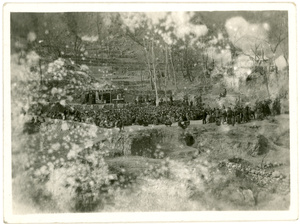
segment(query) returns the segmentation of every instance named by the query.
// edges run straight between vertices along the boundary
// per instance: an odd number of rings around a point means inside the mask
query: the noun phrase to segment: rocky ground
[[[169,158],[174,161],[181,162],[188,166],[193,167],[198,160],[207,161],[211,164],[211,172],[208,179],[217,179],[212,176],[221,176],[222,181],[218,180],[208,181],[206,183],[207,192],[214,200],[207,202],[208,207],[218,210],[229,210],[233,209],[242,210],[248,210],[289,209],[289,203],[290,182],[289,157],[289,120],[288,115],[281,115],[262,121],[253,121],[249,123],[232,126],[226,125],[217,126],[213,124],[202,125],[201,121],[193,121],[187,130],[183,130],[175,124],[171,127],[158,126],[148,127],[126,127],[124,132],[127,132],[125,143],[125,156],[118,155],[114,157],[107,158],[107,163],[112,167],[114,171],[123,169],[132,174],[137,176],[147,169],[150,164],[154,166],[159,166],[159,162],[165,158]],[[203,196],[192,195],[191,200],[203,200]]]
[[[104,159],[108,166],[112,182],[117,182],[123,190],[114,194],[114,203],[97,209],[101,211],[175,211],[208,210],[288,210],[290,201],[290,156],[289,133],[289,115],[281,115],[261,121],[252,121],[248,123],[231,126],[226,124],[219,126],[215,124],[202,124],[202,121],[192,121],[188,129],[183,129],[174,123],[170,128],[163,125],[143,127],[139,126],[130,126],[121,131],[117,128],[109,129],[103,129],[92,125],[57,121],[50,121],[39,128],[51,131],[49,135],[45,135],[45,148],[48,140],[50,145],[71,141],[84,148],[93,146],[108,149]],[[56,160],[67,160],[68,151],[59,150],[52,153]],[[37,158],[37,166],[48,156],[49,150],[46,155],[42,154]],[[91,137],[88,131],[83,132],[84,129],[92,130],[93,136]]]

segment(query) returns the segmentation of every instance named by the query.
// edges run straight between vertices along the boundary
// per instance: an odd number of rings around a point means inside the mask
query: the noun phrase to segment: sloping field
[[[36,167],[46,167],[48,161],[53,159],[53,163],[63,166],[70,156],[71,149],[75,148],[79,150],[93,148],[103,150],[105,162],[108,166],[111,181],[121,187],[116,191],[108,204],[96,206],[93,211],[130,211],[159,211],[226,210],[249,210],[288,209],[289,205],[290,180],[289,149],[289,134],[288,115],[281,115],[262,121],[253,121],[249,123],[232,126],[227,125],[203,124],[199,121],[192,121],[190,126],[184,131],[174,123],[171,128],[163,125],[145,127],[137,126],[126,127],[121,133],[117,128],[109,129],[102,129],[93,125],[71,122],[52,121],[42,126],[39,134],[43,141],[37,158],[27,162]],[[51,203],[43,204],[43,209],[49,210]],[[16,176],[14,180],[17,185],[20,177]],[[54,206],[50,208],[55,211]]]

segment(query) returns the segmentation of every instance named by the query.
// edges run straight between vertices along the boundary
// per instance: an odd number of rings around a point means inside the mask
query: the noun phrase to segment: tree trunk
[[[274,74],[275,72],[277,86],[279,89],[279,78],[276,64],[275,63],[274,58],[273,61],[273,65],[271,66],[275,66],[275,71]]]
[[[96,19],[97,17],[96,23],[97,27],[98,39],[98,43],[100,46],[101,42],[101,31],[100,26],[99,22],[100,24],[99,20],[100,22],[99,18],[99,14],[97,14],[97,15]],[[98,52],[97,53],[97,58],[99,58],[100,51]]]
[[[263,73],[260,73],[263,75],[265,84],[266,86],[267,91],[268,95],[268,98],[270,98],[270,95],[268,83],[269,82],[268,79],[266,71],[263,71]]]
[[[156,74],[156,78],[158,82],[158,89],[161,90],[161,74],[159,70],[158,70]]]
[[[157,79],[155,65],[155,58],[156,60],[154,50],[154,44],[152,40],[151,51],[152,49],[152,60],[153,72],[154,84],[156,99],[156,106],[160,105],[159,104],[159,100],[157,86]]]
[[[150,85],[152,90],[154,89],[154,85],[153,81],[151,68],[150,61],[148,54],[148,52],[146,46],[145,40],[143,38],[144,47],[145,55],[147,63],[147,65],[149,73],[150,79],[149,77],[150,83]]]
[[[192,81],[190,68],[190,64],[188,58],[188,49],[186,45],[185,52],[185,58],[184,56],[185,60],[184,58],[186,69],[186,75],[191,83]]]
[[[170,60],[172,68],[174,80],[174,83],[177,90],[177,85],[176,72],[174,66],[173,60],[172,53],[173,52],[169,51]]]
[[[268,98],[270,98],[270,94],[269,89],[268,82],[265,83],[266,85],[268,96]]]
[[[151,70],[149,74],[150,76],[150,80],[149,78],[150,81],[151,89],[154,90],[154,86]]]
[[[164,82],[165,80],[164,86],[165,98],[167,95],[167,90],[166,92],[167,84],[167,75],[169,78],[168,71],[168,58],[167,45],[165,48],[165,67]]]
[[[169,81],[170,79],[169,68],[169,64],[168,51],[168,47],[166,44],[165,50],[166,64],[166,76],[168,79]]]

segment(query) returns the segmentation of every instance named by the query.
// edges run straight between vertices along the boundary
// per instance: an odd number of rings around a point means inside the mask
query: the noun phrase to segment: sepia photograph
[[[297,158],[297,129],[295,121],[297,114],[290,107],[297,106],[295,90],[296,57],[291,58],[291,51],[295,52],[295,18],[291,16],[292,4],[272,5],[262,8],[259,3],[254,3],[256,10],[244,4],[240,8],[227,4],[228,9],[219,4],[214,7],[200,3],[196,6],[175,4],[168,10],[167,4],[158,5],[137,4],[130,10],[130,4],[91,4],[82,8],[78,5],[56,3],[40,5],[18,4],[6,5],[4,39],[7,74],[4,84],[5,124],[4,134],[8,133],[5,143],[5,186],[8,190],[10,216],[33,215],[96,214],[170,212],[196,212],[245,212],[251,216],[251,212],[290,212],[297,201],[297,176],[290,173],[297,172],[297,160],[294,164],[296,169],[291,169],[292,160]]]

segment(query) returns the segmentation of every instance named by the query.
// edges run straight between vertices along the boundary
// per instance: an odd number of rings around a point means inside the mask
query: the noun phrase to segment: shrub
[[[39,57],[32,52],[20,61],[17,55],[12,55],[11,60],[12,110],[12,156],[13,164],[12,168],[14,192],[13,199],[20,199],[22,204],[28,202],[44,211],[48,211],[59,208],[59,211],[90,211],[103,202],[107,190],[103,190],[103,186],[109,185],[108,170],[103,158],[105,150],[99,146],[94,148],[92,140],[96,135],[97,129],[92,126],[88,127],[72,128],[66,122],[50,124],[31,122],[42,114],[42,108],[51,102],[56,101],[63,105],[71,100],[78,92],[82,91],[92,84],[92,79],[82,72],[67,70],[64,59],[59,59],[46,65],[42,65],[42,69],[31,69],[37,66]],[[41,76],[40,72],[43,72],[43,81]],[[25,185],[21,184],[22,180]]]

